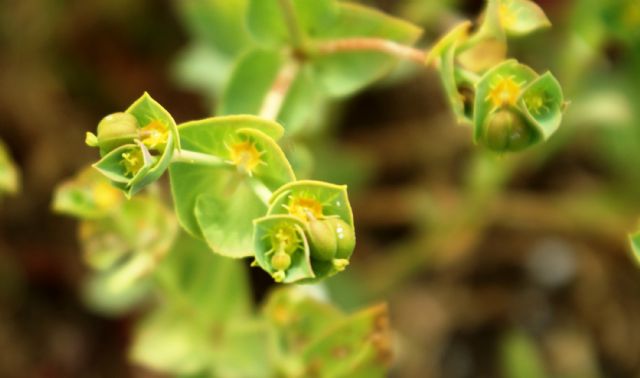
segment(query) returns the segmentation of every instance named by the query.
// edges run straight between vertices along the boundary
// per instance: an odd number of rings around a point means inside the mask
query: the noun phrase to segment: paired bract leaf
[[[346,96],[355,92],[379,78],[390,69],[398,60],[384,53],[367,51],[354,51],[312,56],[311,64],[319,82],[329,96]],[[352,37],[373,37],[410,45],[416,41],[422,32],[419,28],[405,21],[385,14],[373,9],[350,3],[339,3],[338,18],[332,26],[318,31],[315,43]]]
[[[458,81],[455,74],[456,62],[456,53],[458,48],[468,37],[468,31],[471,25],[470,22],[464,22],[455,27],[434,45],[427,56],[425,64],[428,65],[434,62],[439,71],[441,80],[451,108],[459,123],[460,122],[471,122],[465,112],[464,99],[458,89]]]
[[[279,281],[285,283],[291,283],[315,278],[315,274],[311,265],[309,245],[304,232],[304,223],[299,219],[295,217],[284,215],[268,216],[254,220],[254,241],[255,257],[258,264],[263,269]],[[277,251],[277,247],[274,242],[281,234],[293,241],[294,245],[290,251],[283,252],[290,256],[290,266],[283,270],[282,277],[276,278],[278,269],[274,268],[272,262],[272,258]]]
[[[111,180],[115,186],[123,190],[128,197],[138,192],[144,187],[159,178],[168,167],[175,149],[180,149],[180,143],[175,122],[169,113],[146,93],[134,103],[123,113],[115,113],[104,118],[99,125],[97,137],[89,133],[87,137],[87,144],[100,147],[101,160],[94,165],[98,170]]]
[[[355,245],[353,218],[345,186],[339,186],[317,181],[304,181],[291,182],[274,192],[269,206],[268,215],[255,221],[254,240],[257,264],[273,276],[276,281],[288,283],[295,282],[309,282],[336,274],[346,267]]]
[[[561,122],[564,103],[564,99],[561,86],[556,79],[550,72],[546,72],[531,83],[523,92],[520,101],[520,106],[528,117],[541,133],[544,140],[548,139],[558,128]]]
[[[216,253],[232,257],[244,257],[252,254],[252,220],[266,213],[266,206],[261,197],[261,193],[273,191],[285,184],[295,179],[292,171],[284,155],[274,140],[282,135],[283,129],[277,123],[250,116],[228,116],[208,119],[186,123],[180,126],[180,134],[184,150],[215,156],[229,163],[225,166],[211,166],[195,164],[188,162],[175,162],[170,168],[171,185],[174,202],[180,223],[189,233],[197,237],[204,238]]]

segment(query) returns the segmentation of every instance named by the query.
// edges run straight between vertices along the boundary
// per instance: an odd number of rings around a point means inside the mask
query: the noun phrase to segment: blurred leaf
[[[232,73],[223,93],[218,111],[218,115],[245,114],[257,114],[259,113],[266,94],[273,84],[284,61],[282,54],[276,51],[268,50],[252,50],[242,56],[235,65]]]
[[[509,35],[525,35],[542,28],[549,28],[551,24],[544,12],[535,2],[528,0],[500,0],[500,4],[499,11],[501,24]]]
[[[93,273],[83,285],[82,295],[85,302],[91,309],[101,314],[112,316],[120,316],[132,310],[150,295],[152,286],[150,280],[140,280],[131,285],[120,287],[114,287],[110,280],[111,275],[114,271],[108,270],[106,271]]]
[[[245,318],[250,315],[252,298],[247,273],[242,262],[213,254],[205,243],[181,232],[177,238],[168,255],[158,267],[156,275],[168,301],[167,306],[175,306],[180,307],[194,316],[198,324],[220,327],[232,322]]]
[[[376,52],[342,52],[329,55],[315,56],[311,63],[319,81],[329,96],[346,96],[355,92],[379,78],[390,69],[397,60],[387,54]],[[407,22],[367,7],[348,3],[339,3],[338,19],[331,27],[318,30],[316,41],[338,39],[352,37],[373,37],[382,38],[404,44],[413,44],[421,34],[421,29]]]
[[[138,324],[134,336],[133,343],[130,348],[129,355],[132,361],[155,370],[171,374],[185,375],[199,373],[209,368],[214,357],[211,336],[202,330],[197,324],[189,320],[188,315],[174,308],[168,307],[163,307],[151,313]]]
[[[336,10],[336,2],[332,0],[274,0],[270,1],[256,0],[249,0],[249,7],[247,15],[247,24],[253,36],[259,43],[269,46],[276,46],[290,43],[303,42],[308,37],[313,37],[318,33],[333,26]],[[295,38],[301,38],[303,41],[294,41],[288,27],[294,27],[301,34]]]
[[[119,208],[121,203],[124,199],[123,194],[111,185],[108,179],[91,166],[82,169],[75,177],[64,182],[56,188],[52,202],[52,206],[54,211],[84,219],[94,219],[104,217],[109,213]]]
[[[501,346],[501,362],[503,374],[507,378],[540,378],[549,376],[545,372],[543,362],[536,346],[533,341],[525,333],[516,330],[512,330],[502,339]]]
[[[174,75],[178,84],[186,88],[195,90],[203,94],[207,97],[207,104],[208,108],[212,108],[213,100],[221,93],[233,67],[234,60],[216,51],[201,43],[193,43],[178,53],[172,69]]]
[[[306,347],[303,354],[306,365],[308,375],[326,377],[330,376],[375,377],[384,377],[392,356],[388,315],[386,305],[378,305],[350,316],[334,325],[321,337]]]
[[[245,15],[247,11],[247,0],[175,0],[174,3],[184,23],[191,34],[192,38],[200,42],[204,42],[212,50],[231,59],[236,56],[248,46],[251,42],[250,36],[245,26]]]
[[[0,195],[5,193],[12,194],[16,193],[19,189],[19,173],[10,157],[6,147],[0,140]]]

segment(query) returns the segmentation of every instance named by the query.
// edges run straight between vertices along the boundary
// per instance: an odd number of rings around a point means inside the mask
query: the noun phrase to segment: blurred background
[[[523,153],[496,158],[473,146],[470,128],[455,125],[436,73],[402,65],[384,80],[349,99],[318,108],[318,125],[299,138],[315,161],[307,176],[349,185],[356,220],[358,245],[349,270],[327,281],[332,299],[349,312],[373,302],[389,301],[396,353],[392,377],[640,377],[640,271],[629,250],[627,234],[636,228],[640,210],[640,4],[637,0],[538,0],[554,25],[550,30],[510,41],[510,54],[540,71],[553,70],[571,102],[559,132],[548,142]],[[97,153],[83,144],[84,136],[106,114],[124,109],[146,89],[181,122],[211,115],[236,50],[217,46],[207,27],[207,0],[93,0],[6,0],[0,3],[0,136],[22,172],[22,191],[0,203],[0,377],[152,377],[158,375],[127,363],[127,347],[138,312],[116,318],[99,315],[84,303],[81,289],[90,270],[82,264],[74,220],[51,213],[50,202],[55,186],[95,159]],[[426,47],[459,20],[477,18],[484,4],[479,0],[382,0],[364,2],[420,25],[426,30],[419,44]],[[272,284],[268,276],[257,270],[251,274],[257,303]]]

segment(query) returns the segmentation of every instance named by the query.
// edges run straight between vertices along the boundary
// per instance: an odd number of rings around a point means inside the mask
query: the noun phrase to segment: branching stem
[[[299,64],[296,60],[291,59],[281,68],[271,88],[264,99],[259,114],[260,117],[268,119],[275,120],[279,114],[287,94],[299,70]]]
[[[323,55],[327,55],[344,52],[361,51],[372,51],[385,53],[399,58],[412,61],[418,64],[424,65],[426,60],[426,53],[416,48],[400,44],[386,39],[378,38],[356,37],[351,38],[321,41],[315,43],[313,49],[314,53]]]
[[[215,167],[227,167],[231,165],[231,163],[219,157],[212,155],[204,153],[186,150],[182,149],[183,150],[177,150],[173,153],[172,162],[177,162],[195,164],[205,165]]]

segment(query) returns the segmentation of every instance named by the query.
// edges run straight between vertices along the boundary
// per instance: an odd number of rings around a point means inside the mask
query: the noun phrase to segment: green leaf
[[[6,147],[0,140],[0,195],[7,193],[12,194],[17,192],[19,188],[19,173],[10,157]]]
[[[519,104],[521,108],[530,120],[537,128],[545,141],[558,129],[562,120],[562,116],[564,100],[561,86],[556,79],[550,72],[546,72],[531,83],[523,92],[520,99]]]
[[[271,50],[251,50],[241,56],[235,65],[230,79],[225,88],[217,113],[221,115],[244,114],[258,114],[260,110],[266,94],[269,90],[275,80],[279,70],[285,60],[280,52]],[[262,1],[261,3],[277,3],[274,1],[270,1],[266,2]]]
[[[538,75],[530,68],[517,62],[516,60],[510,59],[486,72],[479,81],[476,86],[476,90],[474,106],[474,141],[477,142],[482,138],[487,117],[491,112],[495,111],[498,106],[506,106],[510,104],[515,106],[523,91]],[[496,97],[501,101],[505,100],[504,104],[496,104],[491,100]],[[504,100],[499,98],[504,93]],[[500,88],[506,88],[504,91]]]
[[[346,96],[355,92],[379,78],[392,68],[398,60],[385,53],[357,51],[359,52],[343,52],[326,55],[316,55],[311,62],[314,71],[327,94],[331,96]],[[380,38],[404,44],[413,44],[421,34],[421,30],[412,24],[370,8],[350,3],[339,3],[338,19],[331,27],[318,30],[316,42],[354,37],[369,37]]]
[[[551,24],[544,12],[535,2],[528,0],[500,0],[499,12],[501,25],[506,30],[508,34],[518,36],[528,34],[539,29],[551,27]]]
[[[89,166],[82,169],[75,177],[64,182],[56,188],[52,204],[53,210],[57,212],[85,219],[93,219],[105,217],[112,211],[119,209],[120,205],[124,198],[121,192],[112,186],[107,178],[101,174],[95,169]]]
[[[386,305],[378,305],[355,314],[339,322],[332,327],[321,337],[306,347],[302,355],[306,365],[306,376],[333,376],[384,377],[392,356],[388,315]]]
[[[248,5],[248,0],[175,0],[174,3],[182,20],[193,39],[206,43],[208,48],[231,58],[236,56],[251,44],[251,37],[245,25],[245,17]]]
[[[272,138],[282,136],[282,127],[276,123],[250,116],[231,116],[206,119],[187,123],[179,126],[183,145],[186,150],[212,155],[230,162],[228,167],[216,167],[186,163],[173,163],[170,168],[171,185],[174,202],[180,223],[190,234],[205,239],[214,251],[220,254],[233,257],[242,257],[252,254],[252,220],[266,212],[266,207],[260,196],[264,191],[269,192],[295,179],[292,171],[284,155]],[[233,153],[238,148],[252,152],[256,161],[251,162],[244,168],[235,165]]]
[[[289,254],[291,258],[291,266],[284,271],[285,275],[281,282],[286,283],[290,283],[297,282],[302,280],[316,278],[311,265],[309,246],[303,229],[304,225],[299,218],[286,215],[273,215],[260,218],[254,221],[254,241],[255,257],[260,267],[273,276],[276,272],[271,263],[271,258],[273,255],[275,246],[272,243],[272,239],[279,230],[283,230],[288,233],[294,233],[297,237],[299,241],[299,246]]]
[[[321,337],[327,330],[344,319],[345,315],[335,307],[328,302],[317,299],[308,293],[307,286],[287,286],[275,290],[270,293],[261,311],[277,331],[279,342],[287,355],[299,355],[307,344]]]
[[[269,50],[252,50],[243,55],[236,64],[230,79],[224,91],[218,111],[219,115],[242,114],[259,114],[269,91],[273,88],[279,74],[285,65],[294,72],[295,76],[284,99],[276,120],[285,127],[289,135],[301,129],[315,115],[310,110],[322,100],[314,84],[311,71],[306,65],[297,68],[293,68],[290,57],[283,56],[280,52]]]
[[[272,47],[303,42],[308,38],[313,38],[323,30],[332,27],[336,16],[336,2],[332,0],[274,0],[270,1],[256,0],[249,0],[249,6],[247,16],[247,24],[255,40],[261,44]],[[292,36],[289,28],[294,28],[296,36]]]
[[[129,356],[132,361],[145,366],[154,370],[171,374],[184,375],[199,373],[208,369],[214,357],[214,353],[210,335],[202,330],[197,324],[189,320],[189,314],[175,308],[169,307],[162,307],[147,316],[137,325],[134,335],[134,339],[129,352]]]
[[[247,272],[242,262],[213,254],[205,243],[186,234],[181,231],[167,256],[158,267],[155,274],[160,285],[164,292],[164,299],[168,302],[167,306],[181,307],[196,317],[196,322],[206,327],[223,327],[233,321],[247,318],[251,312],[252,301]]]
[[[90,276],[83,286],[82,295],[84,301],[92,310],[104,315],[111,316],[121,316],[134,309],[150,295],[152,286],[149,280],[140,280],[131,285],[124,287],[114,287],[110,279],[113,271],[108,270],[101,272],[96,272]]]

